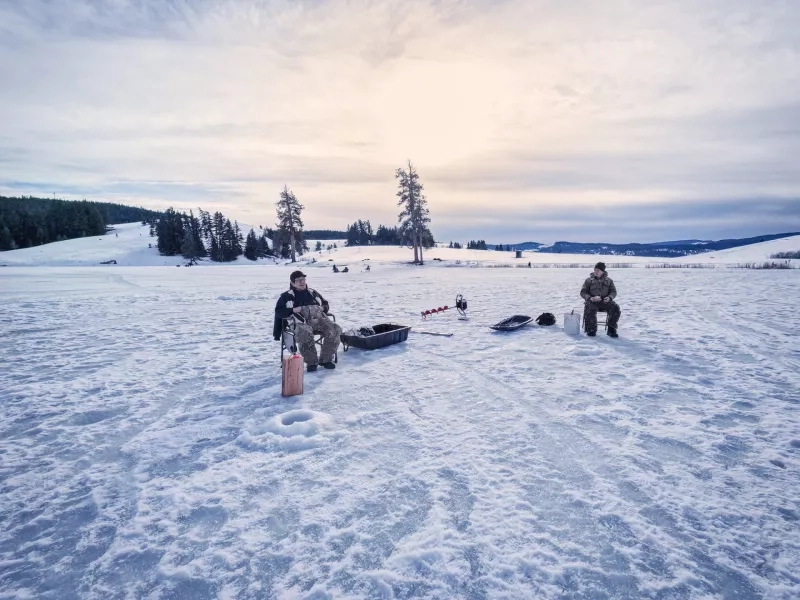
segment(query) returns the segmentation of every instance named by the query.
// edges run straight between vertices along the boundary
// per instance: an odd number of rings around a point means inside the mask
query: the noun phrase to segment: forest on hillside
[[[10,250],[35,246],[52,242],[81,237],[105,234],[109,225],[136,221],[153,222],[160,213],[142,208],[111,203],[38,198],[34,197],[10,197],[0,196],[0,250]]]

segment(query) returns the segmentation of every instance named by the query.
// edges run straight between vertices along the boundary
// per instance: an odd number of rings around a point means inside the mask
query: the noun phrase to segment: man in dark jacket
[[[281,340],[284,319],[290,319],[293,324],[297,346],[307,366],[307,371],[316,371],[318,364],[327,369],[335,369],[334,354],[339,345],[342,329],[327,316],[329,304],[319,293],[306,285],[306,275],[299,271],[294,271],[290,276],[290,289],[282,294],[276,303],[273,335],[275,340]],[[313,334],[323,334],[323,345],[318,359]]]
[[[598,262],[592,274],[585,281],[580,293],[581,297],[585,300],[584,319],[587,336],[595,336],[597,329],[597,311],[607,312],[607,332],[610,337],[618,338],[617,329],[618,323],[621,313],[620,307],[614,302],[617,292],[614,282],[608,277],[604,262]]]

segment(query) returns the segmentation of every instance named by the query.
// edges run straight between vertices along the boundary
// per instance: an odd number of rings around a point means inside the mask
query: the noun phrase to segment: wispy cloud
[[[721,232],[743,235],[800,228],[800,126],[800,53],[795,26],[800,20],[800,4],[789,2],[750,3],[743,0],[566,2],[423,0],[401,1],[117,0],[0,0],[0,117],[0,191],[72,193],[154,206],[224,206],[243,222],[272,223],[274,200],[286,182],[308,208],[306,221],[316,227],[339,227],[359,217],[389,223],[395,219],[393,171],[408,157],[415,161],[426,185],[436,232],[443,237],[624,239],[635,237],[709,237]],[[759,209],[765,198],[781,207],[780,220]],[[673,212],[659,219],[657,207]]]

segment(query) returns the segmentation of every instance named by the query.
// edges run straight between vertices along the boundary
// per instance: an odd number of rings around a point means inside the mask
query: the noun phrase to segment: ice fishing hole
[[[309,412],[303,411],[296,411],[283,416],[281,421],[284,426],[289,426],[295,423],[308,421],[313,418],[313,414]]]

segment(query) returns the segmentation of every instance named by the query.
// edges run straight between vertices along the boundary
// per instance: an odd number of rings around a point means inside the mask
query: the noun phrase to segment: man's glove
[[[323,312],[327,314],[329,311],[329,303],[326,301],[325,300],[322,304],[322,306]]]

